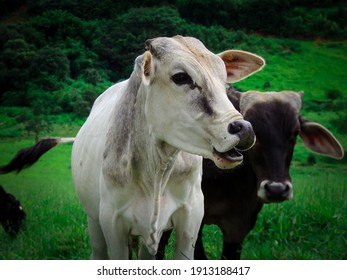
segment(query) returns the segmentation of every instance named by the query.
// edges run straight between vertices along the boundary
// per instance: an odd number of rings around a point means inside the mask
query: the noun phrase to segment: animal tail
[[[0,174],[4,174],[9,173],[15,171],[18,173],[24,169],[28,168],[38,161],[40,157],[54,147],[60,144],[71,143],[75,142],[75,138],[48,138],[41,140],[34,145],[30,147],[19,150],[12,160],[6,165],[0,167]]]

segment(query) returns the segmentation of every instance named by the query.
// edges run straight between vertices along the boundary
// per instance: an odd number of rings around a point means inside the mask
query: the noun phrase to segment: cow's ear
[[[316,153],[324,155],[329,156],[336,159],[342,159],[344,155],[344,150],[339,142],[329,130],[320,124],[306,120],[300,116],[299,120],[300,120],[301,129],[299,134],[303,142],[308,149]]]
[[[239,81],[249,76],[262,69],[265,65],[265,60],[259,56],[251,53],[237,50],[228,50],[218,54],[223,60],[225,64],[227,73],[227,82],[231,83]]]
[[[141,65],[141,77],[144,84],[147,85],[150,83],[151,77],[153,74],[153,64],[151,52],[147,51],[143,54],[143,57]]]

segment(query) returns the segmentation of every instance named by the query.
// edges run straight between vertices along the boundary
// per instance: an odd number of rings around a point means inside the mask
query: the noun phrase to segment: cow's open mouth
[[[213,152],[213,158],[214,162],[218,168],[224,169],[228,169],[233,168],[240,164],[243,160],[243,155],[235,148],[232,149],[226,152],[218,152],[214,147]]]

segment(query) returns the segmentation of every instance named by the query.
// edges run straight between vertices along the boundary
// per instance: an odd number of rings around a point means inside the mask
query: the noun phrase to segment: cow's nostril
[[[285,183],[275,182],[268,182],[268,183],[264,185],[264,186],[267,196],[269,199],[274,201],[279,200],[284,200],[289,195],[290,191],[290,187],[289,185]]]
[[[240,121],[237,121],[230,123],[228,127],[228,132],[231,134],[236,134],[240,132],[243,128],[243,123]]]

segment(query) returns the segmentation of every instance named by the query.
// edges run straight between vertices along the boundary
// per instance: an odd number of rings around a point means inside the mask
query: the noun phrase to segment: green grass
[[[272,91],[290,90],[299,91],[305,91],[304,100],[326,100],[325,91],[331,89],[336,89],[343,93],[347,98],[347,74],[344,67],[347,63],[347,42],[329,43],[324,43],[308,41],[295,41],[299,44],[301,51],[283,55],[273,54],[269,54],[265,52],[259,52],[265,59],[267,64],[263,70],[248,78],[236,84],[235,85],[246,91],[250,89],[257,90],[263,90],[263,86],[266,80],[270,82],[271,87],[265,90]],[[288,40],[288,45],[291,41],[292,40]]]
[[[86,218],[75,193],[71,175],[70,157],[71,145],[63,145],[56,148],[47,154],[35,165],[30,169],[24,171],[18,175],[14,174],[2,175],[0,181],[7,191],[15,195],[21,202],[27,214],[26,228],[13,240],[6,235],[2,228],[0,230],[0,259],[88,259],[91,253],[89,245]],[[14,154],[19,149],[33,144],[33,141],[21,141],[17,142],[13,141],[1,141],[0,146],[1,164],[7,162]]]
[[[315,166],[309,166],[294,160],[292,168],[292,175],[295,188],[295,195],[294,200],[280,204],[265,205],[259,216],[256,227],[246,239],[242,256],[243,259],[347,259],[347,183],[346,178],[347,166],[343,163],[330,164],[320,160]],[[15,239],[11,239],[0,228],[0,259],[88,259],[91,252],[89,243],[86,219],[76,196],[71,178],[70,161],[71,145],[59,146],[48,153],[33,167],[18,174],[2,175],[0,182],[7,190],[15,195],[22,203],[27,213],[26,229]],[[215,226],[208,226],[205,230],[204,240],[209,257],[217,260],[221,251],[222,239],[219,229]],[[0,164],[6,163],[18,149],[31,145],[31,141],[0,141]],[[172,257],[173,239],[168,250],[168,257]]]
[[[313,167],[301,166],[292,169],[295,192],[295,198],[291,201],[280,204],[276,204],[266,205],[260,215],[256,227],[248,237],[245,243],[243,258],[248,259],[347,259],[347,201],[346,168],[330,168],[317,166]]]

